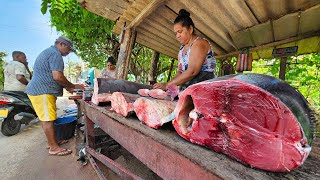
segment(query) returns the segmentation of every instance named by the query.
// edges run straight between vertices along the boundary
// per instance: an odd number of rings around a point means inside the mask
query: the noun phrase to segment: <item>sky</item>
[[[5,52],[9,55],[4,59],[7,61],[11,61],[12,59],[11,53],[14,51],[21,51],[25,53],[30,67],[33,67],[34,62],[38,55],[45,49],[49,47],[54,44],[55,39],[61,35],[55,31],[55,29],[50,26],[50,16],[48,13],[44,15],[41,12],[41,4],[42,0],[0,0],[0,51]],[[64,57],[65,62],[69,60],[78,62],[81,61],[74,53],[70,53],[67,57]]]

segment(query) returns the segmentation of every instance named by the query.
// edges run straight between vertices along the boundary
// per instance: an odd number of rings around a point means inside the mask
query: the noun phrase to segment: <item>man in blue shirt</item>
[[[63,96],[63,88],[71,92],[75,89],[83,89],[82,85],[73,84],[67,80],[63,73],[64,69],[64,64],[62,56],[67,56],[71,51],[75,52],[72,42],[68,39],[63,37],[59,37],[55,42],[54,46],[49,47],[40,53],[35,62],[34,66],[33,77],[31,81],[27,84],[26,92],[34,108],[41,123],[47,139],[49,150],[49,155],[56,155],[60,156],[67,155],[72,153],[72,151],[68,149],[61,148],[57,142],[55,137],[54,126],[54,122],[56,119],[56,102],[57,96]]]

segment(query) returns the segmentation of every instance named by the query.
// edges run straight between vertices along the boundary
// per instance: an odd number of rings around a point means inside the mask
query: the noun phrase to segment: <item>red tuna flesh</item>
[[[261,88],[250,83],[234,78],[225,78],[220,80],[202,82],[191,86],[179,94],[179,100],[174,112],[176,117],[173,124],[179,135],[193,143],[209,147],[217,152],[221,152],[241,162],[260,169],[279,172],[292,170],[302,165],[304,161],[308,156],[311,148],[303,128],[299,122],[302,117],[297,118],[291,109],[277,97],[263,89],[271,89],[267,87]],[[282,87],[281,82],[272,80],[261,84],[273,86],[274,82],[278,82],[278,87]],[[247,81],[251,76],[259,80],[260,76],[248,75],[250,76],[241,75]],[[292,94],[291,101],[299,97],[293,93]],[[307,117],[308,121],[311,118]]]
[[[153,90],[149,90],[148,94],[150,95],[148,96],[158,99],[167,99],[169,98],[167,93],[161,89],[151,89]]]
[[[148,126],[156,129],[160,126],[161,126],[166,122],[165,119],[169,114],[173,112],[174,108],[175,108],[176,102],[172,101],[153,99],[151,98],[139,97],[134,103],[134,110],[139,120],[143,122]]]
[[[135,94],[124,93],[118,92],[114,92],[113,94],[112,92],[111,103],[111,110],[113,110],[125,117],[129,116],[130,114],[134,113],[134,109],[133,104],[136,99],[140,97],[139,95]]]
[[[99,94],[93,93],[93,95],[91,99],[91,102],[97,105],[101,102],[110,102],[111,100],[111,98],[112,94],[108,93],[103,93]]]
[[[150,90],[148,89],[139,89],[138,92],[138,94],[145,97],[149,97],[149,94],[148,94]]]

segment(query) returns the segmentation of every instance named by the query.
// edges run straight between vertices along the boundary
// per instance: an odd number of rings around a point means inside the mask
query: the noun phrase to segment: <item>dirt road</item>
[[[51,180],[57,179],[61,180],[84,179],[84,180],[88,179],[92,180],[99,179],[90,164],[83,166],[75,160],[78,158],[75,152],[75,138],[71,139],[68,143],[63,145],[62,147],[69,148],[74,151],[71,155],[59,157],[57,156],[49,156],[46,147],[46,140],[40,122],[34,119],[28,126],[22,127],[20,132],[16,135],[9,137],[4,136],[0,133],[0,180],[33,179],[40,179]],[[64,97],[58,98],[58,109],[60,109],[59,114],[63,108],[73,102]]]

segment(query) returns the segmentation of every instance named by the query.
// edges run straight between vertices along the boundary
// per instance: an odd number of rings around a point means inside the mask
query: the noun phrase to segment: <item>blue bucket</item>
[[[54,124],[55,126],[55,131],[56,139],[59,140],[67,140],[73,137],[74,135],[75,130],[77,121],[76,122],[77,118],[72,116],[71,116],[69,117],[61,117],[57,118],[57,119]]]
[[[77,120],[77,118],[72,116],[68,117],[61,117],[57,118],[56,122],[55,120],[55,125],[60,125],[70,123],[76,120]]]

